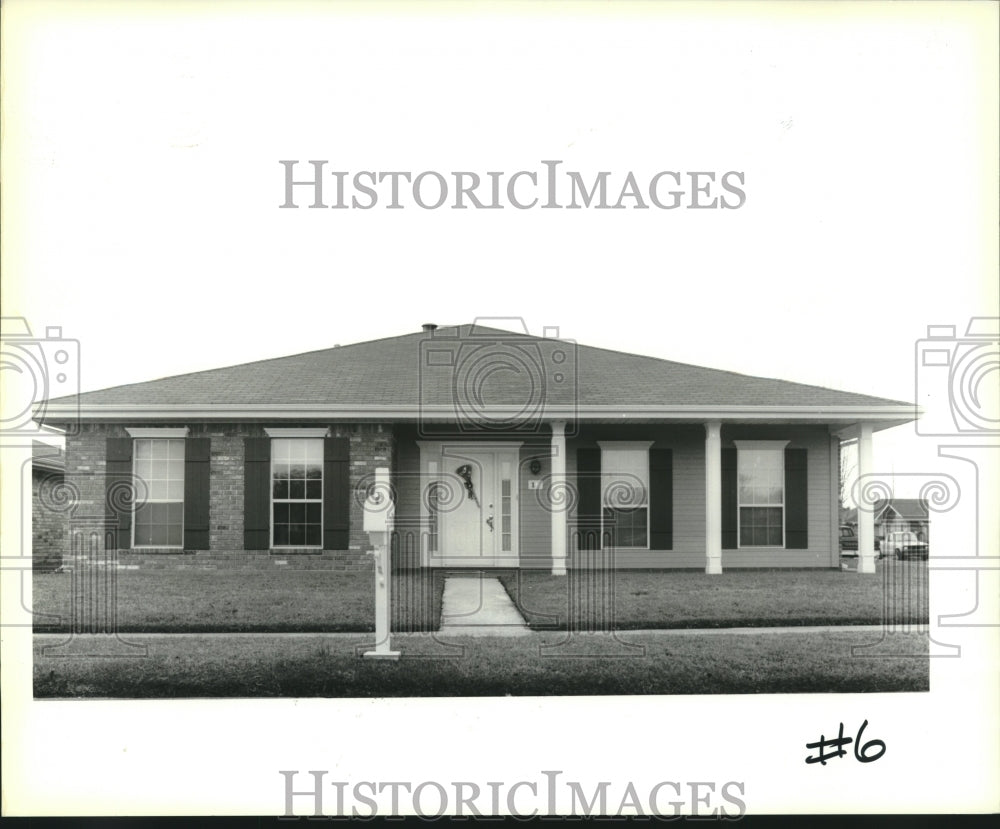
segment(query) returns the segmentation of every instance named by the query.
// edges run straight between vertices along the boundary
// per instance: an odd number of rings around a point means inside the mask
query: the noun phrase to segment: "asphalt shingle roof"
[[[902,519],[913,520],[924,520],[930,518],[926,499],[900,498],[878,499],[871,508],[876,521],[884,519],[884,513],[890,506]],[[857,508],[850,508],[841,511],[841,519],[842,523],[857,524]]]
[[[879,515],[890,506],[902,519],[912,519],[916,520],[927,519],[929,514],[926,500],[922,499],[902,498],[894,498],[887,501],[881,501],[876,504],[876,514]]]
[[[456,384],[463,394],[480,394],[487,403],[521,405],[531,394],[553,404],[575,404],[583,407],[631,404],[659,406],[710,405],[773,406],[779,405],[826,406],[907,405],[896,401],[787,381],[752,376],[478,326],[464,325],[388,338],[83,393],[78,400],[83,405],[147,404],[184,405],[326,404],[365,407],[413,406],[419,403],[450,405],[454,400]]]

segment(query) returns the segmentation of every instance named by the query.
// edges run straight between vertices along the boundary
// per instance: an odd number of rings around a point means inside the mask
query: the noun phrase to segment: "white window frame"
[[[272,438],[325,438],[330,436],[330,429],[327,427],[265,427],[265,431],[268,436]]]
[[[269,544],[271,550],[287,551],[322,550],[325,528],[324,500],[325,496],[325,445],[321,440],[329,436],[329,428],[321,427],[265,427],[265,432],[271,440],[268,487],[269,491],[270,514],[269,521],[270,532]],[[274,471],[275,461],[274,440],[316,440],[320,440],[320,495],[318,499],[276,499],[274,495]],[[320,503],[320,518],[319,543],[303,545],[279,544],[275,542],[275,526],[274,514],[276,501],[280,503],[300,503],[305,504]]]
[[[189,427],[126,427],[127,434],[134,439],[141,439],[145,438],[154,439],[161,438],[165,439],[176,438],[186,438],[189,434]]]
[[[785,549],[787,539],[786,524],[787,515],[786,508],[787,495],[785,491],[785,464],[784,451],[790,441],[786,440],[735,440],[733,442],[737,449],[737,468],[736,473],[737,501],[736,516],[737,549],[758,550],[768,550]],[[779,453],[780,460],[781,504],[767,503],[744,503],[741,496],[740,471],[745,452],[772,451]],[[742,510],[744,508],[781,508],[781,545],[742,545]]]
[[[650,550],[650,527],[651,523],[649,453],[653,441],[649,441],[597,441],[601,451],[601,538],[604,538],[604,512],[606,508],[617,508],[605,503],[605,471],[607,467],[605,460],[605,456],[608,451],[628,451],[643,452],[645,460],[645,478],[643,482],[645,499],[644,503],[636,506],[646,508],[646,540],[644,546],[616,547],[620,550]]]
[[[127,429],[132,439],[132,472],[133,480],[141,478],[137,472],[138,454],[138,444],[142,442],[165,441],[178,442],[184,447],[181,460],[181,477],[180,481],[182,490],[179,501],[181,505],[180,544],[146,544],[140,545],[136,543],[136,531],[138,520],[138,509],[142,506],[155,503],[179,503],[172,499],[164,500],[147,497],[141,505],[133,498],[130,544],[132,549],[144,550],[157,549],[184,549],[185,513],[184,489],[186,473],[186,447],[184,443],[188,431],[186,427],[181,429]],[[144,486],[149,490],[149,483],[143,478]]]

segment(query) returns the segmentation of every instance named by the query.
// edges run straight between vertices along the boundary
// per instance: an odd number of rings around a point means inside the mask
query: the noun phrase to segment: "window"
[[[272,438],[271,445],[272,514],[272,547],[322,547],[323,475],[324,445],[322,438]]]
[[[739,547],[767,546],[784,547],[784,511],[785,503],[784,480],[784,441],[737,441]]]
[[[133,547],[183,547],[185,440],[181,439],[144,439],[134,440],[134,475],[137,480],[137,493],[133,525]]]
[[[610,534],[617,548],[649,548],[649,452],[650,442],[601,442],[601,474],[603,533]]]
[[[512,481],[510,475],[510,462],[503,462],[501,476],[501,548],[502,552],[510,552],[512,548]]]

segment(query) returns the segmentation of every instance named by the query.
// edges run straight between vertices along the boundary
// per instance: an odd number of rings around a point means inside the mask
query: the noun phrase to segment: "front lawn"
[[[834,570],[805,570],[729,571],[717,576],[688,571],[651,571],[619,570],[609,574],[575,570],[562,577],[534,571],[504,571],[501,581],[533,629],[566,629],[568,620],[573,630],[669,628],[877,624],[926,625],[929,620],[927,562],[881,561],[874,576]]]
[[[59,642],[56,636],[34,637],[34,696],[39,697],[107,697],[116,698],[504,696],[673,694],[830,693],[926,691],[929,687],[927,634],[895,633],[878,650],[880,658],[865,658],[852,649],[876,643],[879,633],[846,631],[833,633],[672,634],[668,633],[623,633],[618,640],[607,634],[572,636],[556,632],[513,638],[434,637],[425,633],[393,636],[393,646],[403,652],[398,662],[371,661],[357,656],[357,646],[372,642],[372,636],[336,636],[251,634],[246,636],[160,635],[140,638],[149,647],[146,658],[84,659],[47,655],[44,649]]]
[[[34,631],[39,632],[68,631],[75,613],[78,620],[94,617],[94,597],[116,596],[118,631],[143,632],[374,631],[374,578],[373,573],[317,570],[191,570],[85,571],[33,575]],[[443,575],[434,571],[393,573],[393,630],[435,630],[440,627]]]
[[[926,562],[881,562],[875,576],[839,571],[731,571],[716,576],[680,571],[618,571],[607,575],[575,570],[563,578],[531,571],[496,571],[529,623],[535,630],[566,629],[568,619],[573,630],[699,627],[877,624],[917,625],[928,623]],[[316,570],[189,570],[98,571],[33,575],[36,632],[68,631],[75,613],[78,620],[95,610],[93,598],[115,595],[117,630],[136,632],[361,632],[374,630],[374,586],[372,573]],[[430,631],[440,628],[443,585],[447,570],[393,572],[393,632]]]

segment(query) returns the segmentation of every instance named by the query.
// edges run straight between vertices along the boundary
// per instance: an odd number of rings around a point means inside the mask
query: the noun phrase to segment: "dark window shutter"
[[[784,455],[785,471],[785,548],[790,549],[806,549],[808,545],[808,496],[807,473],[807,450],[803,448],[787,448]]]
[[[671,550],[673,546],[673,521],[672,450],[663,448],[651,448],[649,457],[650,489],[649,497],[650,543],[650,550]]]
[[[738,486],[737,469],[737,450],[733,448],[722,448],[721,453],[721,487],[722,491],[721,518],[722,523],[721,532],[721,543],[722,549],[738,549],[737,538]]]
[[[577,531],[579,535],[579,550],[598,550],[602,548],[601,539],[602,506],[601,501],[601,450],[597,448],[579,448],[577,452]]]
[[[127,549],[131,547],[132,513],[135,489],[133,482],[132,458],[133,442],[132,438],[107,438],[106,443],[106,499],[105,510],[108,534],[108,543],[112,549]]]
[[[649,449],[649,550],[672,550],[674,545],[674,454],[672,449],[659,449],[655,448]]]
[[[189,550],[209,550],[209,540],[210,462],[211,438],[190,438],[185,440],[184,497],[184,549]]]
[[[245,458],[244,483],[244,548],[248,550],[266,550],[270,548],[270,520],[271,498],[270,463],[270,438],[244,438]]]
[[[349,471],[350,443],[348,438],[325,438],[324,443],[324,507],[323,511],[324,531],[323,548],[327,550],[347,550],[349,546],[350,526],[350,492]]]

